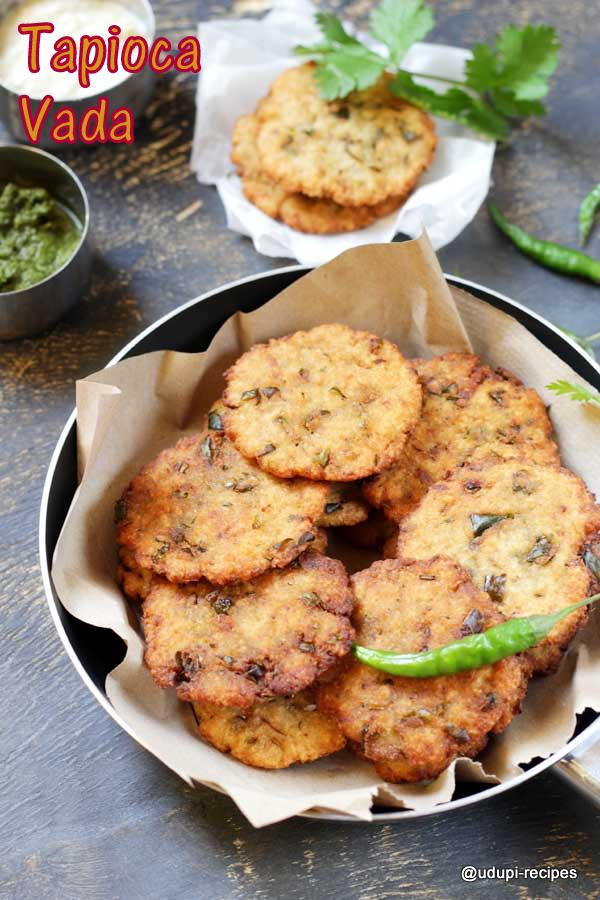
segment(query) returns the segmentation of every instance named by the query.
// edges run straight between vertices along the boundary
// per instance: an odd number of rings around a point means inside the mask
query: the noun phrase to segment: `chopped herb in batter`
[[[509,514],[503,515],[472,514],[470,518],[474,537],[478,537],[491,527],[505,519],[513,517]]]

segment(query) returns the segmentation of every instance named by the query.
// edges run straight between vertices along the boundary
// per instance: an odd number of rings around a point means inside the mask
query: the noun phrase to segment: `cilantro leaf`
[[[472,58],[465,61],[465,81],[466,85],[479,92],[484,92],[496,86],[498,77],[497,70],[497,54],[494,48],[492,48],[485,44],[477,43],[472,48]]]
[[[596,358],[596,354],[593,346],[593,342],[587,337],[578,335],[578,334],[566,328],[562,327],[559,329],[568,336],[595,360]],[[593,335],[592,338],[596,338],[596,335]]]
[[[496,48],[501,64],[499,85],[512,90],[516,100],[536,100],[548,94],[548,79],[556,69],[560,45],[554,29],[548,26],[527,26],[522,29],[510,24],[501,30],[496,40]]]
[[[543,106],[534,104],[548,93],[548,79],[557,66],[560,45],[554,29],[547,26],[527,26],[521,29],[509,24],[498,33],[494,47],[477,43],[472,49],[472,58],[465,63],[465,74],[467,86],[480,93],[490,92],[495,103],[496,98],[503,104],[507,115],[529,115],[544,111]],[[515,112],[509,112],[509,103]]]
[[[318,12],[315,17],[324,38],[333,43],[361,45],[359,41],[347,33],[340,20],[335,14],[324,12]]]
[[[385,68],[385,60],[365,48],[357,49],[349,48],[345,50],[334,50],[324,54],[322,59],[317,63],[316,76],[320,91],[324,99],[329,101],[346,96],[352,91],[365,89],[376,83]]]
[[[295,54],[317,57],[317,64],[315,73],[321,95],[324,99],[329,101],[346,96],[354,90],[362,90],[374,84],[379,78],[387,65],[387,61],[346,32],[341,22],[335,15],[328,13],[317,13],[316,20],[327,42],[308,46],[295,47]]]
[[[534,115],[544,115],[546,111],[545,107],[540,101],[532,100],[517,100],[511,90],[502,89],[493,89],[490,93],[491,100],[495,108],[502,114],[510,118],[525,118]]]
[[[461,88],[452,88],[441,95],[415,82],[414,78],[407,72],[400,70],[388,87],[394,94],[407,100],[439,117],[453,120],[473,129],[486,136],[496,139],[506,138],[510,130],[506,119],[482,100],[473,96]]]
[[[551,390],[559,396],[566,395],[576,402],[591,402],[600,403],[600,394],[595,393],[580,385],[575,385],[564,380],[560,380],[547,385],[547,389]]]
[[[345,72],[335,60],[326,62],[322,62],[318,64],[315,74],[321,95],[324,99],[329,101],[334,100],[340,97],[344,97],[355,89],[356,83],[353,74]]]
[[[548,79],[556,67],[558,60],[559,43],[554,29],[546,26],[518,28],[511,25],[501,30],[496,39],[495,47],[477,43],[472,50],[473,56],[465,65],[466,85],[481,94],[488,95],[491,105],[502,115],[508,118],[526,117],[545,114],[546,110],[540,99],[548,93]]]
[[[329,44],[315,44],[310,46],[302,45],[298,45],[294,47],[293,52],[296,55],[300,56],[319,57],[324,55],[330,53],[332,48]]]
[[[348,52],[352,48],[366,52],[368,48],[347,32],[339,18],[333,14],[319,11],[314,17],[323,35],[324,41],[310,46],[299,45],[295,47],[294,52],[299,55],[309,55],[318,56],[343,49]]]
[[[391,62],[398,66],[409,48],[416,42],[422,40],[434,26],[434,15],[432,9],[425,6],[423,0],[382,0],[381,4],[372,11],[369,21],[371,34],[389,49]]]
[[[389,59],[373,51],[346,31],[338,17],[330,13],[318,13],[316,18],[324,39],[313,46],[296,48],[296,54],[313,57],[317,63],[315,73],[322,97],[329,101],[344,97],[354,90],[362,90],[374,84],[386,69],[395,69],[395,77],[388,85],[392,92],[437,116],[455,121],[490,138],[503,139],[509,136],[512,119],[544,114],[546,110],[540,99],[548,93],[548,79],[556,68],[560,45],[554,29],[548,26],[507,26],[500,31],[493,45],[475,44],[470,58],[465,64],[465,83],[446,82],[452,86],[441,94],[416,82],[415,77],[427,77],[427,73],[409,72],[400,68],[402,58],[413,43],[425,37],[434,24],[433,11],[421,0],[383,0],[370,15],[370,30],[373,37],[383,43],[389,51]],[[444,82],[445,78],[435,76],[437,81]]]

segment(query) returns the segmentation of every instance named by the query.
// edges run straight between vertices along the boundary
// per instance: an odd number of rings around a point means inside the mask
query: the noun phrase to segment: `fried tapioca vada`
[[[120,561],[117,568],[116,579],[124,594],[127,598],[135,603],[143,601],[155,585],[163,583],[165,579],[157,575],[150,570],[137,568],[135,560],[132,554],[126,551],[122,551]],[[310,545],[311,551],[322,554],[326,553],[328,542],[327,531],[321,527],[316,529],[315,541]]]
[[[117,542],[121,552],[126,551],[135,561],[135,570],[149,570],[178,583],[206,578],[216,585],[254,577],[271,568],[284,567],[314,543],[317,531],[315,523],[321,514],[328,495],[328,486],[304,480],[284,481],[274,478],[241,455],[223,433],[209,427],[197,435],[183,438],[173,447],[162,452],[135,477],[117,505]]]
[[[261,468],[282,478],[301,476],[321,481],[353,481],[389,467],[398,459],[410,432],[419,417],[421,406],[421,388],[413,369],[394,344],[368,332],[356,331],[344,325],[328,324],[256,345],[236,361],[226,374],[227,386],[223,399],[228,409],[224,416],[225,431],[244,456],[256,459]]]
[[[335,720],[321,713],[316,707],[312,691],[308,690],[290,697],[272,699],[258,703],[249,709],[232,708],[197,702],[193,705],[198,721],[198,729],[201,736],[220,751],[231,755],[244,764],[265,769],[281,769],[300,763],[307,763],[341,750],[345,745],[346,741]]]
[[[331,200],[343,206],[372,206],[395,196],[406,197],[413,189],[419,177],[431,164],[436,146],[435,125],[427,114],[391,93],[387,86],[392,77],[386,74],[371,88],[354,92],[342,100],[328,102],[321,97],[314,75],[314,62],[284,71],[274,82],[267,98],[260,103],[257,114],[260,123],[257,144],[261,168],[286,191]]]
[[[317,234],[330,234],[347,232],[367,227],[378,219],[388,215],[397,210],[405,197],[391,197],[373,206],[362,206],[344,207],[331,201],[288,192],[262,170],[256,144],[260,124],[256,115],[246,115],[237,120],[232,137],[232,160],[237,166],[246,198],[267,215],[301,232]]]
[[[600,527],[599,509],[581,479],[565,469],[535,465],[523,460],[509,460],[465,467],[455,470],[446,480],[433,485],[416,510],[400,524],[397,556],[426,559],[437,553],[450,557],[465,568],[478,588],[486,591],[507,618],[554,612],[566,605],[582,600],[590,593],[591,577],[583,559],[587,545],[595,538]],[[587,610],[582,608],[561,621],[539,645],[528,652],[536,673],[548,673],[557,666],[563,652],[577,631],[587,621]]]
[[[219,589],[205,582],[186,585],[176,585],[166,582],[153,588],[145,599],[142,609],[146,648],[145,660],[156,682],[163,687],[175,686],[180,699],[247,708],[259,700],[275,696],[287,696],[304,689],[325,673],[348,651],[353,638],[353,630],[348,617],[352,608],[352,596],[343,564],[308,551],[285,570],[273,570],[252,581],[235,584]]]
[[[328,483],[329,491],[321,516],[318,520],[318,525],[325,527],[347,527],[354,526],[365,521],[369,515],[370,507],[363,498],[360,483],[346,482],[334,483]]]
[[[340,677],[316,690],[319,709],[334,717],[357,753],[373,762],[379,775],[391,782],[417,782],[437,777],[457,756],[475,757],[485,746],[490,735],[504,730],[518,711],[526,690],[529,667],[522,657],[512,656],[492,665],[450,676],[416,678],[392,676],[352,660]],[[357,642],[363,646],[414,654],[441,646],[496,625],[504,619],[487,594],[475,588],[464,570],[447,559],[436,558],[421,562],[393,560],[380,561],[352,577],[355,599],[354,621]]]
[[[505,370],[493,370],[471,354],[450,353],[432,360],[414,360],[423,388],[423,412],[397,464],[365,483],[364,492],[370,503],[382,509],[391,520],[398,522],[416,507],[430,485],[443,478],[451,471],[467,462],[490,458],[512,458],[519,456],[540,464],[559,465],[558,450],[552,436],[552,426],[545,407],[536,391],[525,388],[519,380]]]

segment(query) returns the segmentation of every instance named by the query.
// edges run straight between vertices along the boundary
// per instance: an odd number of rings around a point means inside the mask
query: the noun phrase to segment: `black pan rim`
[[[75,669],[96,700],[122,729],[139,744],[151,752],[113,708],[108,699],[92,679],[75,650],[58,612],[59,599],[55,593],[50,574],[51,563],[47,551],[48,503],[61,452],[76,423],[75,408],[68,418],[55,446],[45,478],[40,508],[39,529],[39,557],[45,595],[56,630]],[[302,816],[342,823],[367,824],[396,822],[450,812],[491,798],[516,787],[551,767],[593,736],[600,738],[600,714],[595,721],[555,752],[510,781],[485,788],[472,795],[449,801],[426,810],[403,810],[375,813],[370,823],[324,810],[306,811]],[[489,302],[516,318],[529,320],[555,336],[557,346],[566,346],[584,368],[588,368],[600,388],[600,365],[590,358],[575,341],[539,314],[501,293],[469,280],[445,273],[446,280],[452,285],[472,292],[480,299]],[[163,316],[143,330],[124,346],[104,367],[109,368],[130,355],[144,339],[184,311],[234,287],[291,273],[308,273],[312,268],[304,265],[294,265],[265,271],[230,282],[186,302]]]

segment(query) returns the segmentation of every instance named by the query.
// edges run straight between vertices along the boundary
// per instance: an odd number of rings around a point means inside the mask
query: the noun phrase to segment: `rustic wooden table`
[[[191,791],[117,727],[86,690],[68,660],[53,627],[42,591],[37,555],[37,517],[42,483],[53,445],[74,402],[74,380],[98,369],[138,330],[187,299],[229,280],[287,263],[258,256],[248,241],[226,230],[222,208],[213,189],[200,187],[188,167],[194,112],[194,83],[188,78],[163,78],[132,148],[107,147],[64,153],[89,189],[97,254],[92,283],[81,305],[54,330],[38,338],[3,345],[0,352],[2,453],[0,481],[3,601],[0,663],[3,778],[3,801],[0,808],[0,895],[23,900],[95,900],[153,898],[309,898],[459,897],[464,891],[460,866],[576,866],[578,881],[548,883],[526,879],[481,882],[471,889],[474,897],[600,897],[599,813],[550,774],[487,803],[460,812],[393,826],[343,826],[297,819],[259,831],[252,830],[230,801],[205,789]],[[553,239],[575,242],[575,205],[598,177],[598,50],[600,23],[595,2],[551,0],[452,0],[437,4],[436,40],[462,46],[490,37],[503,22],[544,21],[556,25],[565,47],[547,118],[527,124],[497,156],[494,171],[496,195],[512,219]],[[546,273],[518,255],[493,229],[484,210],[472,225],[440,255],[445,269],[503,291],[560,324],[585,334],[600,329],[599,289]],[[214,1],[162,0],[156,4],[160,32],[172,37],[193,30],[199,18],[261,11],[269,0]],[[346,11],[360,20],[371,4],[357,0]],[[600,254],[599,233],[591,247]]]

